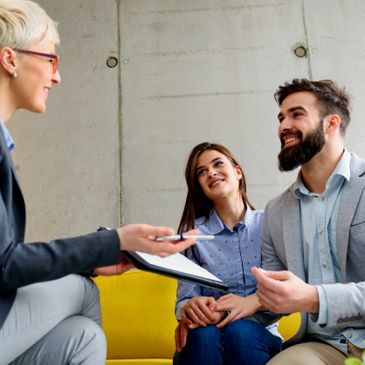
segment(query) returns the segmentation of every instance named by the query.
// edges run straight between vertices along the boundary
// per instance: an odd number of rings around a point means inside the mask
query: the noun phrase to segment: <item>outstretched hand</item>
[[[131,224],[117,229],[119,237],[121,249],[128,251],[139,251],[163,257],[182,251],[186,249],[195,243],[196,239],[194,238],[185,239],[181,241],[165,241],[163,242],[155,241],[155,236],[166,236],[174,234],[174,229],[167,227],[161,227],[142,224]],[[192,234],[197,234],[199,230],[192,230],[185,233]]]
[[[289,271],[267,271],[253,266],[252,271],[257,281],[257,289],[256,293],[261,304],[270,310],[275,313],[290,313],[300,311],[305,312],[318,313],[319,309],[319,301],[317,289],[313,286],[306,283],[298,277]]]

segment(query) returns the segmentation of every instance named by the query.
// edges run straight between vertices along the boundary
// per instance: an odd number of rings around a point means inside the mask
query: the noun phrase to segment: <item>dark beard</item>
[[[309,135],[304,139],[299,142],[295,145],[281,150],[278,156],[279,168],[280,171],[290,171],[312,159],[317,153],[321,151],[325,144],[325,136],[323,130],[323,121],[321,121],[316,129]],[[301,132],[296,132],[300,139],[302,136]]]

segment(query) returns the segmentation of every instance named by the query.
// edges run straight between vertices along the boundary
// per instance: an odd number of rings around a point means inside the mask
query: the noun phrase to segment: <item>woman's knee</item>
[[[94,321],[88,318],[81,316],[73,316],[64,321],[60,325],[58,331],[58,336],[60,336],[67,345],[68,348],[73,349],[70,356],[77,357],[81,364],[88,359],[96,358],[105,359],[106,355],[106,350],[107,344],[105,335],[101,327]],[[74,363],[79,363],[74,360]]]
[[[251,320],[243,319],[238,319],[240,320],[233,321],[228,324],[227,325],[224,330],[224,336],[230,338],[236,339],[241,337],[247,341],[251,338],[256,337],[258,333],[262,332],[264,328],[263,326]]]
[[[79,364],[98,365],[105,364],[106,352],[106,339],[102,330],[98,324],[88,318],[80,316],[72,316],[62,321],[48,333],[10,364],[15,365],[32,364],[36,365],[41,364],[61,365],[66,364]]]
[[[191,330],[189,330],[188,337],[188,343],[190,344],[194,343],[195,346],[202,346],[211,345],[216,342],[220,342],[220,335],[221,337],[220,330],[214,325],[210,325],[206,327],[199,327],[195,329]]]
[[[201,364],[217,365],[222,364],[222,356],[223,350],[221,342],[221,330],[214,325],[212,325],[205,327],[200,327],[193,330],[189,330],[187,342],[181,353],[175,354],[174,361],[174,365],[196,365],[194,364],[203,365]]]

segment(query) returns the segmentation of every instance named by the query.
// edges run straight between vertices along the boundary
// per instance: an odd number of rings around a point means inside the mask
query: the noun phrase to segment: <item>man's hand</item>
[[[121,249],[129,251],[139,251],[163,257],[182,251],[186,249],[196,242],[196,238],[191,238],[181,241],[169,241],[159,242],[154,240],[156,236],[172,235],[174,232],[173,228],[152,226],[144,224],[131,224],[117,229],[119,237]],[[199,230],[192,230],[185,233],[193,234],[197,234]]]
[[[299,311],[313,313],[319,313],[319,302],[318,293],[315,287],[306,283],[298,277],[289,271],[266,271],[260,268],[253,267],[252,272],[257,281],[257,289],[256,293],[261,304],[270,310],[275,313],[290,313]]]
[[[216,303],[215,299],[212,297],[206,297],[194,297],[181,309],[182,321],[185,322],[188,328],[191,329],[201,326],[201,327],[205,327],[210,324],[214,324],[218,323],[222,316],[221,313],[215,311]]]
[[[229,314],[221,321],[217,325],[217,327],[220,328],[233,321],[242,318],[247,317],[255,313],[262,308],[261,304],[259,302],[257,295],[255,294],[245,297],[244,297],[230,293],[219,298],[217,301],[216,311],[224,312]]]
[[[111,276],[112,275],[119,275],[129,270],[134,267],[123,255],[120,255],[120,260],[118,264],[112,265],[107,266],[99,267],[94,270],[94,274],[97,275]]]

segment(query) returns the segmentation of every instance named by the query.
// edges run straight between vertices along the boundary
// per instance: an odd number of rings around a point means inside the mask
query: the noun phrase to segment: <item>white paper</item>
[[[208,271],[187,258],[183,255],[179,253],[168,256],[169,257],[162,258],[158,256],[136,251],[144,260],[152,265],[172,270],[179,272],[212,280],[219,282],[223,282],[218,278],[212,274]]]

